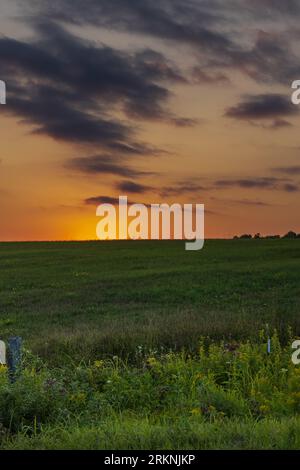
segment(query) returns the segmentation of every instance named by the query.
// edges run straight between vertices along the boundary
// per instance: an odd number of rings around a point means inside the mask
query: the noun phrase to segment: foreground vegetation
[[[135,365],[126,363],[116,356],[109,360],[97,360],[92,363],[75,366],[65,364],[60,368],[50,369],[26,352],[23,372],[14,384],[9,383],[5,368],[1,368],[0,379],[1,449],[218,449],[298,449],[300,445],[300,368],[291,363],[291,347],[282,348],[276,334],[272,337],[272,353],[267,355],[266,338],[262,332],[258,344],[223,343],[219,345],[202,340],[196,353],[192,356],[184,353],[160,353],[154,350],[146,355],[140,347],[136,352]]]
[[[258,240],[208,241],[201,252],[185,252],[183,242],[47,243],[0,243],[0,338],[5,339],[12,335],[23,336],[25,348],[22,372],[14,384],[9,382],[6,367],[0,368],[0,449],[300,449],[300,368],[291,362],[291,343],[300,333],[300,240]],[[273,333],[271,354],[267,353],[265,324]]]

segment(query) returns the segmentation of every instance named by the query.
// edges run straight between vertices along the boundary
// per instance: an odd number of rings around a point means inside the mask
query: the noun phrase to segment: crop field
[[[291,342],[300,335],[300,240],[292,240],[209,240],[200,252],[186,252],[181,241],[153,241],[10,243],[0,243],[0,339],[5,340],[14,335],[22,336],[24,347],[22,372],[16,383],[9,383],[5,366],[0,369],[0,447],[4,449],[18,448],[49,449],[246,449],[258,448],[275,449],[300,448],[300,367],[291,362]],[[267,330],[272,337],[271,355],[266,352]]]

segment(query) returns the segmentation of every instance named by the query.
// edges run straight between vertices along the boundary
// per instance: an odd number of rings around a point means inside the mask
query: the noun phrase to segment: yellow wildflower
[[[159,364],[158,363],[158,362],[155,357],[149,357],[147,360],[147,365],[151,367],[153,367]]]
[[[103,367],[104,365],[104,361],[102,360],[96,360],[94,363],[94,367],[96,368],[100,368],[99,369]]]
[[[201,410],[199,408],[195,408],[191,410],[191,414],[194,415],[199,415],[201,414]]]

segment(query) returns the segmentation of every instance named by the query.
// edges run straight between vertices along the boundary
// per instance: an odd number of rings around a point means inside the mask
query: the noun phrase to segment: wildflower
[[[265,413],[269,412],[270,409],[269,406],[264,404],[265,405],[261,405],[259,408],[260,412],[264,414],[267,414]]]
[[[150,367],[154,367],[159,364],[158,363],[158,362],[155,357],[149,357],[147,360],[147,365]]]
[[[201,414],[201,410],[199,408],[195,408],[191,410],[191,414],[194,415],[199,415]]]
[[[96,360],[94,363],[94,367],[99,369],[103,367],[104,365],[104,361],[102,360]]]

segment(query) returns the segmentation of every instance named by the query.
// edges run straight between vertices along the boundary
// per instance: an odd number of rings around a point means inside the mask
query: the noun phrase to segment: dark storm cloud
[[[161,0],[157,3],[150,0],[85,0],[84,4],[81,0],[36,0],[32,3],[35,13],[40,6],[39,12],[54,18],[79,24],[87,23],[122,30],[134,31],[158,37],[198,43],[202,37],[203,31],[212,29],[230,22],[235,23],[244,18],[249,22],[260,19],[264,19],[266,14],[268,20],[300,14],[299,0],[225,0],[184,0]]]
[[[123,31],[134,31],[145,34],[166,39],[189,43],[195,45],[202,45],[210,50],[219,49],[225,50],[231,47],[231,42],[226,36],[210,29],[206,26],[216,21],[217,16],[206,2],[196,2],[192,0],[188,0],[184,3],[180,0],[161,0],[157,3],[150,0],[86,0],[83,4],[82,0],[63,0],[61,1],[44,1],[38,2],[43,8],[43,13],[51,17],[81,24],[88,23],[104,27],[112,28]]]
[[[148,186],[143,184],[136,183],[132,181],[121,181],[116,184],[116,189],[122,192],[126,193],[143,194],[153,190],[152,186]]]
[[[291,125],[288,121],[281,119],[283,117],[292,117],[298,113],[298,108],[291,103],[289,97],[277,94],[262,94],[260,95],[254,95],[246,97],[245,99],[236,105],[226,110],[225,116],[231,118],[238,120],[254,121],[259,121],[272,120],[272,121],[269,127],[275,129]]]
[[[152,49],[145,49],[140,51],[135,54],[135,63],[139,68],[149,79],[162,81],[163,80],[180,83],[188,83],[187,79],[183,76],[178,68],[172,62],[168,61],[164,55]]]
[[[275,83],[279,83],[286,84],[287,80],[292,80],[299,71],[298,63],[297,59],[292,52],[289,44],[290,39],[281,34],[272,32],[258,31],[250,47],[246,47],[234,51],[223,58],[216,57],[213,63],[216,67],[226,70],[234,69],[239,71],[258,82]]]
[[[182,83],[186,81],[175,66],[161,54],[149,49],[130,54],[102,45],[98,45],[78,38],[53,22],[33,23],[39,37],[31,42],[24,42],[4,37],[0,38],[0,59],[4,72],[4,77],[9,84],[7,102],[4,112],[15,115],[33,127],[35,133],[45,134],[56,139],[76,143],[94,144],[126,154],[135,153],[138,148],[144,154],[145,147],[134,140],[134,124],[125,124],[114,116],[114,112],[121,110],[129,117],[136,119],[163,120],[172,123],[177,118],[167,108],[168,99],[172,95],[166,86],[159,83],[165,81]]]
[[[55,139],[80,144],[82,143],[100,145],[106,148],[110,148],[118,142],[120,146],[123,145],[131,145],[134,149],[134,144],[131,140],[132,131],[130,127],[116,120],[94,115],[83,108],[78,108],[68,101],[68,97],[63,97],[53,89],[39,85],[31,89],[26,92],[21,89],[13,94],[9,91],[8,96],[8,104],[5,110],[7,114],[15,115],[21,118],[23,123],[33,126],[33,133],[47,135]]]
[[[285,1],[279,0],[252,0],[252,7],[259,9],[264,8],[270,13],[278,13],[285,16],[294,15],[300,13],[300,5],[298,0],[283,0]]]
[[[127,164],[124,160],[124,158],[117,157],[116,155],[92,155],[94,156],[80,157],[71,159],[66,165],[67,168],[82,172],[83,173],[96,175],[99,174],[110,174],[124,177],[129,178],[137,178],[139,177],[154,174],[147,172],[138,170]]]
[[[216,188],[229,189],[236,187],[247,189],[257,189],[276,190],[280,190],[286,192],[293,192],[299,190],[299,186],[296,184],[286,179],[281,178],[269,177],[257,177],[255,178],[229,179],[218,180],[214,183]]]
[[[211,76],[217,80],[226,77],[225,70],[236,69],[258,81],[285,83],[300,72],[297,59],[289,46],[292,41],[290,24],[286,23],[286,31],[282,31],[281,17],[296,22],[300,15],[299,0],[252,0],[184,0],[161,0],[157,2],[150,0],[86,0],[84,3],[80,0],[45,1],[39,1],[43,15],[79,24],[91,24],[115,30],[138,33],[170,41],[193,48],[194,55],[201,64],[200,82]]]

